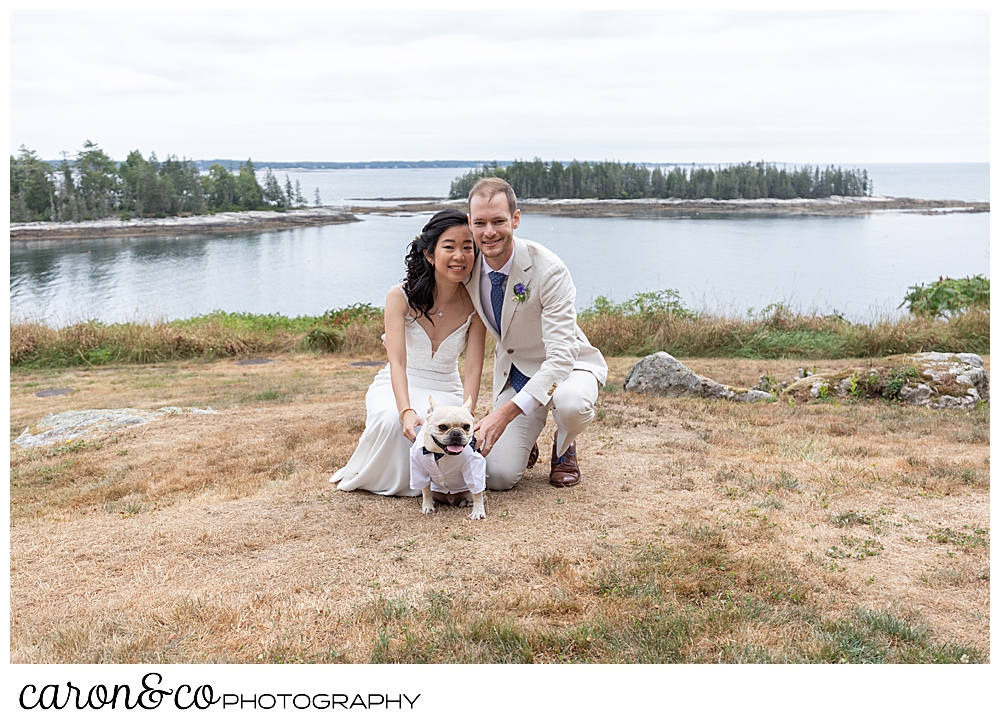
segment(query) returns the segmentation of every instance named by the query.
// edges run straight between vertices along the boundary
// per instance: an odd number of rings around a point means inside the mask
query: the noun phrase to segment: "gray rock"
[[[632,367],[625,379],[624,387],[625,391],[652,393],[667,396],[703,396],[703,380],[680,362],[667,353],[661,351],[643,358]]]
[[[34,448],[79,439],[88,440],[102,437],[117,430],[147,423],[168,415],[183,414],[215,414],[211,408],[192,408],[164,407],[154,411],[127,408],[121,409],[73,410],[46,415],[35,425],[25,429],[11,444],[22,449]]]
[[[736,391],[709,378],[699,376],[666,352],[661,351],[645,357],[634,365],[625,378],[624,391],[654,394],[670,397],[696,397],[712,399],[727,399],[739,402],[745,402],[763,400],[776,400],[775,396],[760,390]]]
[[[937,401],[928,405],[932,408],[938,409],[961,408],[966,408],[971,406],[966,398],[961,398],[948,395],[942,395]]]
[[[880,389],[894,400],[897,389],[899,400],[906,404],[939,408],[970,408],[989,400],[989,376],[981,356],[969,353],[928,352],[909,355],[895,355],[861,368],[849,368],[830,373],[821,373],[798,378],[782,391],[783,395],[797,396],[800,400],[806,399],[851,397],[852,380],[858,379],[858,390],[862,397],[869,395],[872,389]],[[901,389],[894,386],[902,374],[906,383]],[[873,379],[879,384],[874,386],[868,382]]]
[[[774,395],[765,391],[755,389],[751,389],[744,393],[734,395],[731,399],[736,402],[776,402],[778,398]]]
[[[912,358],[923,376],[934,383],[930,386],[942,394],[921,404],[926,404],[933,408],[972,408],[981,401],[989,402],[989,376],[981,356],[970,353],[960,353],[956,354],[936,352],[913,354]],[[964,394],[957,394],[956,387],[963,388]]]
[[[965,364],[985,370],[985,365],[983,359],[979,355],[971,353],[959,353],[954,355]]]
[[[702,386],[702,392],[700,396],[711,399],[730,399],[734,398],[734,393],[729,387],[716,382],[708,378],[700,378]]]
[[[947,362],[959,355],[948,353],[934,352],[917,353],[912,355],[913,359],[920,361],[933,362]]]
[[[774,395],[780,392],[787,384],[779,381],[768,372],[761,374],[757,383],[751,389],[765,392]]]
[[[900,391],[900,398],[904,403],[912,405],[925,405],[929,403],[933,391],[928,385],[920,383],[914,387],[909,385],[904,386]]]

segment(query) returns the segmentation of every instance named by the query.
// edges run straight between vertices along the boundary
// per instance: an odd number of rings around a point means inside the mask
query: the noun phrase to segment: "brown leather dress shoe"
[[[533,446],[529,454],[526,466],[529,469],[533,467],[537,461],[539,454],[539,450],[536,442]]]
[[[571,487],[577,485],[581,479],[581,475],[577,460],[575,443],[571,444],[564,454],[560,457],[556,457],[556,446],[554,441],[549,482],[556,487]]]

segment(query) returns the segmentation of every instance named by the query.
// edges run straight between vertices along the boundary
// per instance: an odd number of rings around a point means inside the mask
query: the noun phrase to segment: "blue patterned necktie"
[[[490,271],[489,275],[492,285],[490,298],[498,332],[501,332],[501,322],[504,292],[504,286],[507,276],[501,272]],[[530,378],[521,372],[512,364],[509,373],[510,382],[515,391],[519,393]]]
[[[498,332],[501,331],[501,321],[504,291],[504,286],[507,276],[501,272],[490,271],[489,275],[492,285],[490,298],[493,311]]]

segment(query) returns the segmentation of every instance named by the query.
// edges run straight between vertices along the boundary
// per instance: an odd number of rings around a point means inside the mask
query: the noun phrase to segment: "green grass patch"
[[[939,543],[967,548],[985,547],[988,543],[989,528],[973,528],[969,526],[963,526],[961,530],[956,530],[949,527],[937,529],[928,536],[928,540]]]
[[[239,399],[240,403],[255,402],[283,402],[291,399],[291,393],[280,389],[269,389],[258,392],[242,395]]]
[[[536,566],[548,579],[544,592],[476,605],[468,598],[431,590],[421,600],[374,598],[357,613],[357,621],[375,630],[370,650],[359,659],[375,663],[695,663],[699,662],[768,663],[961,663],[985,661],[985,655],[972,647],[935,639],[927,628],[892,611],[855,608],[846,615],[825,616],[808,585],[786,566],[733,554],[719,530],[700,528],[682,530],[680,542],[668,548],[655,541],[635,546],[631,553],[616,554],[597,570],[581,578],[561,557],[541,556]],[[847,544],[867,554],[877,543],[851,540]]]
[[[922,626],[911,624],[887,611],[873,611],[856,607],[849,616],[823,623],[820,627],[820,649],[816,661],[831,663],[981,663],[985,661],[983,654],[974,648],[949,642],[935,643],[926,629]]]

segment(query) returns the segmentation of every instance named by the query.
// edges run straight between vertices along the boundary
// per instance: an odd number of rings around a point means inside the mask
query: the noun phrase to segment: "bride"
[[[409,486],[409,449],[426,414],[430,394],[438,405],[459,405],[471,397],[473,412],[478,401],[486,332],[462,281],[470,273],[477,252],[465,213],[450,208],[436,213],[412,242],[406,257],[406,275],[402,284],[391,288],[385,302],[385,343],[389,364],[378,372],[366,395],[367,423],[357,448],[347,464],[329,479],[341,490],[364,490],[384,495],[418,496]],[[458,370],[459,354],[466,349],[464,388]]]

